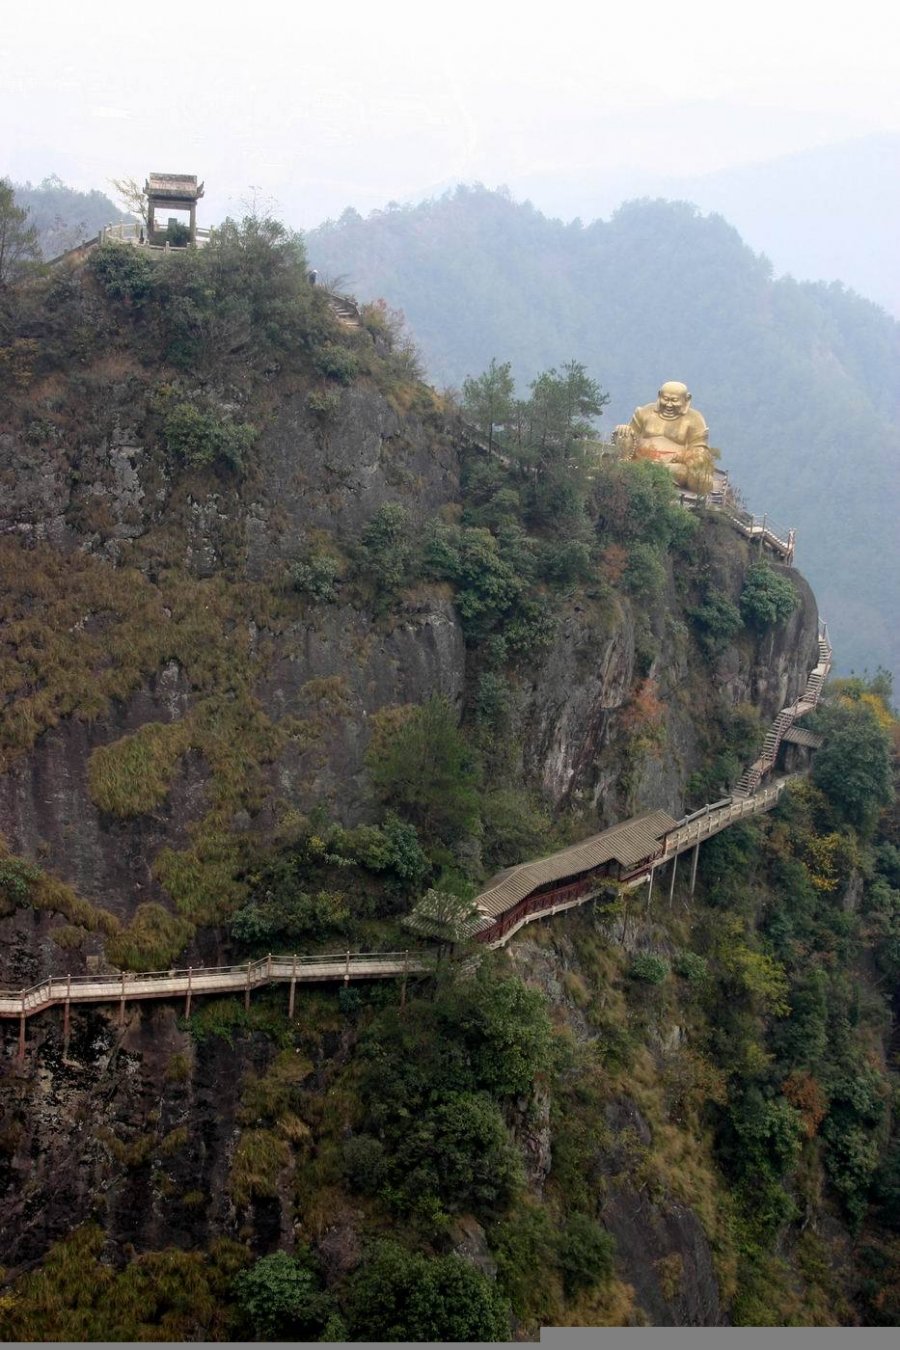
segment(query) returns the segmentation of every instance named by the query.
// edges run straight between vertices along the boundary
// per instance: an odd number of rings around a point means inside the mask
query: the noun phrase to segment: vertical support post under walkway
[[[188,967],[188,983],[186,995],[185,1012],[185,1019],[189,1019],[191,1010],[192,984],[192,967]]]
[[[346,960],[344,978],[344,982],[345,984],[349,983],[350,975],[350,962],[351,954],[349,950],[346,953]]]
[[[63,1012],[63,1057],[65,1060],[68,1056],[70,1037],[70,1006],[71,984],[71,973],[67,975],[66,995]]]
[[[407,949],[404,953],[404,963],[401,986],[401,994],[400,1005],[401,1009],[405,1007],[406,1002],[407,980],[409,960],[409,953]]]
[[[288,1016],[289,1020],[294,1018],[295,995],[297,972],[297,956],[295,952],[293,956],[292,974],[289,991],[289,997]]]
[[[698,838],[693,855],[691,871],[690,888],[690,896],[693,897],[695,889],[697,871],[699,855],[700,842]]]
[[[248,961],[247,965],[244,1001],[245,1005],[245,1011],[249,1012],[250,1006],[251,972],[251,962]]]
[[[125,1023],[125,972],[121,971],[121,987],[120,1000],[119,1023],[120,1028],[123,1028]]]
[[[669,894],[669,904],[671,908],[673,900],[675,882],[676,878],[678,854],[676,852],[673,857],[672,871],[671,876]]]
[[[17,1059],[20,1064],[24,1063],[26,1042],[25,1037],[26,1021],[25,996],[23,992],[21,1000],[20,1020]]]
[[[647,907],[650,907],[652,897],[655,872],[655,867],[651,866],[648,892],[647,899]]]

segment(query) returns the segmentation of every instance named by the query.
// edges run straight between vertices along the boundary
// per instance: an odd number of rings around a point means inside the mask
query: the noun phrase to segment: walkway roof
[[[511,867],[495,875],[474,902],[480,911],[491,918],[497,918],[541,886],[590,871],[610,861],[615,861],[627,869],[654,854],[663,836],[679,823],[663,811],[657,810],[615,826],[553,855]]]

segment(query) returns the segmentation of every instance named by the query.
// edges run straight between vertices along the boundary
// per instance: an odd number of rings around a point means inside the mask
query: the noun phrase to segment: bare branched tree
[[[146,228],[148,223],[148,204],[147,197],[143,189],[134,177],[110,180],[111,186],[115,189],[120,203],[124,209],[139,217]]]

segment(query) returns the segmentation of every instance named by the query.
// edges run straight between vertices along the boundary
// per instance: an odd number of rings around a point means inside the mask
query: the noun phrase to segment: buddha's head
[[[691,395],[685,384],[675,381],[670,381],[663,384],[658,392],[657,409],[661,416],[668,419],[673,419],[682,415],[688,410],[691,400]]]

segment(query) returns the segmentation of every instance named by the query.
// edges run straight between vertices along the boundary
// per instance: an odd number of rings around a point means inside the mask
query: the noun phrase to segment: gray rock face
[[[241,1230],[227,1196],[226,1179],[236,1140],[240,1078],[267,1053],[251,1041],[235,1049],[212,1037],[195,1056],[173,1007],[131,1009],[124,1029],[100,1011],[76,1013],[69,1063],[63,1060],[57,1014],[43,1014],[29,1027],[29,1064],[6,1095],[0,1127],[0,1227],[6,1236],[0,1262],[12,1266],[39,1258],[52,1240],[97,1212],[115,1241],[143,1248],[202,1245],[211,1235]],[[815,658],[816,607],[805,583],[795,577],[803,603],[783,628],[733,646],[693,684],[675,577],[649,613],[651,644],[637,632],[637,606],[623,599],[562,602],[554,644],[518,670],[517,742],[523,783],[541,790],[554,806],[570,805],[600,827],[633,811],[660,807],[679,814],[687,778],[703,759],[696,691],[706,681],[731,706],[752,700],[769,718],[798,693]],[[179,562],[200,577],[219,572],[260,583],[276,578],[318,531],[351,546],[379,505],[398,500],[409,510],[414,529],[458,500],[458,464],[453,442],[436,417],[400,414],[379,392],[361,385],[342,391],[336,415],[324,426],[309,412],[305,392],[291,393],[275,406],[255,449],[256,468],[244,484],[201,483],[183,491]],[[255,817],[243,811],[234,829],[266,829],[277,799],[302,812],[321,801],[335,818],[354,824],[370,809],[363,763],[372,715],[389,704],[421,703],[438,692],[460,706],[467,692],[466,652],[458,615],[440,587],[422,587],[388,623],[344,603],[313,606],[277,633],[255,633],[272,652],[253,692],[275,723],[305,710],[304,690],[312,680],[340,680],[345,704],[312,749],[290,743],[267,769],[268,802]],[[149,722],[175,722],[190,710],[192,693],[180,668],[171,662],[124,704],[93,725],[64,719],[0,780],[0,831],[11,846],[127,921],[143,901],[169,902],[151,873],[162,847],[183,848],[208,805],[208,768],[194,751],[183,756],[162,806],[132,821],[104,817],[87,791],[90,753]],[[170,510],[177,488],[142,421],[134,382],[124,378],[84,394],[89,412],[77,444],[64,444],[49,418],[29,439],[0,435],[0,532],[119,557]],[[696,1214],[670,1199],[648,1198],[617,1170],[611,1149],[603,1220],[618,1239],[619,1260],[649,1320],[667,1325],[720,1325],[722,1317],[708,1242]],[[51,942],[52,916],[23,911],[0,921],[0,979],[17,987],[74,968],[74,958]],[[518,1104],[511,1121],[532,1191],[539,1196],[553,1159],[549,1096],[537,1094]],[[565,953],[534,949],[517,942],[519,968],[560,1004],[579,1042],[594,1034],[582,1012],[565,994]],[[323,1260],[337,1277],[352,1269],[361,1256],[356,1216],[337,1214],[323,1242]],[[650,750],[635,751],[628,718],[644,682],[661,706],[665,734]],[[733,599],[738,596],[747,552],[731,535],[710,561],[712,582]],[[255,1243],[263,1250],[290,1242],[279,1200],[251,1215]],[[493,1261],[478,1223],[462,1219],[452,1241],[465,1259],[492,1275]],[[649,1127],[634,1104],[622,1101],[606,1123],[615,1137],[629,1131],[646,1144]],[[190,1070],[179,1082],[169,1069],[174,1056],[190,1058]],[[3,1027],[5,1062],[13,1062],[15,1026]],[[100,939],[90,939],[83,955],[97,956]],[[164,1143],[184,1127],[184,1145]]]
[[[247,490],[246,515],[247,571],[252,578],[264,577],[274,563],[295,556],[310,531],[325,530],[346,541],[355,541],[372,513],[389,501],[402,501],[416,527],[458,496],[458,462],[445,428],[410,415],[400,416],[380,394],[361,385],[341,391],[339,412],[326,427],[319,426],[306,408],[305,394],[285,398],[255,449],[259,472]]]
[[[459,495],[456,452],[442,422],[398,414],[376,390],[360,385],[343,391],[338,413],[324,430],[307,410],[305,392],[284,398],[258,443],[255,470],[245,484],[198,480],[179,504],[185,550],[181,560],[197,577],[209,576],[225,567],[256,580],[280,582],[285,561],[297,556],[309,532],[321,531],[351,544],[379,504],[402,500],[416,527]],[[423,588],[387,625],[348,605],[308,605],[306,618],[275,634],[258,634],[273,652],[255,692],[273,722],[298,712],[301,689],[313,679],[340,679],[347,711],[329,721],[313,750],[291,744],[267,771],[272,796],[302,810],[322,801],[341,821],[356,822],[370,809],[363,770],[370,715],[386,705],[421,703],[437,692],[460,705],[465,679],[464,642],[453,604],[440,588]],[[182,756],[165,801],[152,813],[127,821],[102,815],[87,791],[90,753],[149,722],[175,722],[191,708],[191,690],[174,662],[148,681],[146,687],[95,724],[66,719],[39,739],[31,753],[0,778],[0,833],[9,844],[126,921],[142,901],[168,902],[151,871],[162,847],[185,848],[191,826],[208,808],[208,768],[194,751]],[[54,400],[46,400],[47,422],[33,422],[28,434],[0,436],[0,531],[67,550],[81,547],[117,558],[122,548],[172,510],[172,484],[153,435],[144,432],[146,390],[129,378],[84,393],[88,406],[79,443],[68,443],[53,422]],[[0,920],[2,977],[26,982],[72,968],[72,958],[52,946],[47,915]],[[258,819],[239,822],[245,828],[266,827],[270,815],[263,809]]]

